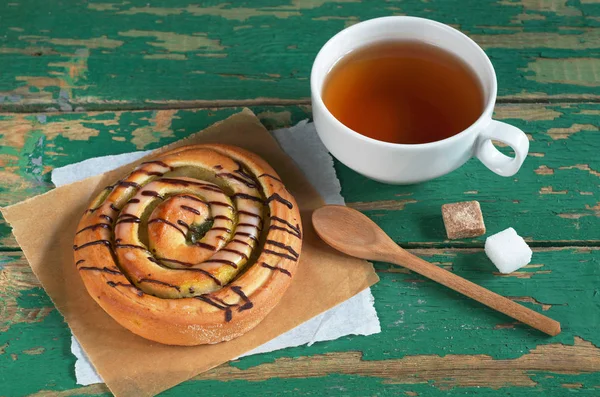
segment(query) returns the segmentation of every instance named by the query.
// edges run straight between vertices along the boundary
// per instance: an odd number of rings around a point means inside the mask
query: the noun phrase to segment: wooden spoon
[[[312,216],[313,225],[318,235],[328,244],[334,248],[349,255],[363,259],[387,262],[399,265],[452,289],[504,314],[520,321],[549,335],[554,336],[561,332],[560,323],[497,294],[417,257],[400,247],[380,228],[366,216],[355,210],[347,207],[330,205],[317,209]]]

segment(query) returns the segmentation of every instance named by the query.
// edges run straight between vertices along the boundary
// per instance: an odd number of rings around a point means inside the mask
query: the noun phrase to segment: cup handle
[[[491,119],[491,122],[486,129],[479,136],[476,143],[476,150],[475,155],[484,165],[497,174],[506,177],[514,175],[519,170],[527,155],[529,148],[529,140],[525,133],[521,130],[509,124]],[[496,140],[508,145],[512,148],[515,154],[514,158],[509,157],[500,152],[493,144],[491,140]]]

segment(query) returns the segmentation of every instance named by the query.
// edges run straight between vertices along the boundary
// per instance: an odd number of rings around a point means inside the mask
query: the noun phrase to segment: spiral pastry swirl
[[[273,169],[258,156],[234,146],[212,144],[181,147],[140,165],[124,178],[103,190],[92,202],[79,223],[73,246],[75,264],[90,295],[115,320],[134,333],[157,342],[176,345],[194,345],[219,342],[235,338],[257,325],[278,302],[290,283],[298,262],[301,249],[302,232],[299,211],[295,201]]]

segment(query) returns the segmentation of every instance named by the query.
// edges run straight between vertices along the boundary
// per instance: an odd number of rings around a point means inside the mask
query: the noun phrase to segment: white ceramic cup
[[[492,171],[502,176],[512,176],[519,170],[528,153],[529,141],[524,132],[514,126],[491,119],[497,93],[497,84],[495,71],[489,59],[481,48],[471,39],[459,31],[441,23],[426,19],[413,17],[396,16],[373,19],[352,26],[340,32],[329,40],[322,48],[315,59],[311,73],[312,109],[316,129],[325,146],[339,161],[357,172],[377,181],[396,184],[410,184],[429,180],[447,174],[461,166],[474,155]],[[446,139],[424,144],[398,144],[379,141],[360,134],[345,126],[330,113],[322,100],[322,91],[327,75],[338,61],[348,53],[372,43],[390,40],[411,40],[432,44],[457,56],[470,66],[479,80],[484,94],[485,104],[483,112],[473,124],[463,131]],[[492,140],[497,140],[511,146],[515,154],[514,158],[504,155],[494,147]]]

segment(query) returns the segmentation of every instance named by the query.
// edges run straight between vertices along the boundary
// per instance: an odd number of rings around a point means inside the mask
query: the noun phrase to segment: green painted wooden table
[[[164,393],[171,396],[244,394],[253,395],[560,396],[600,396],[600,3],[596,0],[406,1],[306,0],[234,2],[204,1],[202,6],[186,0],[113,2],[6,0],[0,8],[0,205],[11,204],[51,189],[49,170],[94,156],[161,147],[249,106],[269,128],[288,126],[310,116],[308,81],[311,63],[321,45],[336,32],[359,21],[385,15],[411,15],[429,17],[459,28],[481,44],[496,67],[500,86],[496,116],[528,132],[532,149],[522,169],[514,178],[499,178],[474,159],[452,174],[424,184],[400,187],[371,182],[335,162],[347,204],[368,214],[401,245],[443,267],[562,322],[563,334],[550,339],[418,276],[384,264],[375,264],[381,280],[373,289],[383,332],[371,337],[353,337],[251,357],[220,366]],[[105,385],[78,387],[75,382],[69,330],[29,268],[7,224],[0,220],[0,395],[109,395]],[[508,276],[498,274],[482,252],[484,239],[446,241],[439,208],[445,202],[479,199],[490,234],[512,226],[534,246],[533,264]]]

